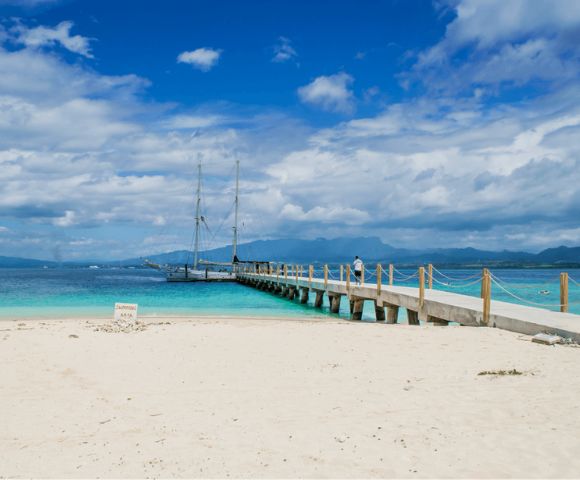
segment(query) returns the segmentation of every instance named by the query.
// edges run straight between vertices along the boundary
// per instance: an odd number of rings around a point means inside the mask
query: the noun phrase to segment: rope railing
[[[393,268],[394,272],[399,273],[397,274],[404,276],[401,278],[394,277],[395,280],[400,281],[407,281],[413,278],[418,277],[419,273],[419,271],[418,270],[413,273],[412,274],[407,276],[402,272],[395,268]]]
[[[433,271],[437,273],[441,276],[449,280],[454,281],[468,281],[475,278],[481,279],[481,273],[477,272],[476,274],[461,278],[449,276],[450,275],[445,274],[436,268],[436,267],[432,266]]]
[[[568,284],[575,289],[580,286],[580,282],[566,273],[560,273],[559,282],[560,303],[545,303],[532,300],[530,290],[536,290],[538,295],[545,295],[555,293],[548,290],[538,290],[546,285],[553,289],[557,283],[556,278],[550,279],[540,278],[541,282],[535,283],[512,283],[485,268],[482,273],[460,277],[446,274],[432,265],[428,265],[428,268],[422,267],[408,274],[398,269],[391,263],[385,269],[379,262],[374,269],[364,267],[362,276],[357,277],[353,268],[348,265],[336,264],[330,267],[326,265],[306,265],[286,264],[281,262],[245,269],[262,276],[271,275],[289,280],[308,279],[324,280],[326,287],[327,281],[346,281],[347,286],[365,284],[365,280],[376,279],[374,283],[369,281],[369,285],[376,285],[377,293],[396,282],[403,283],[418,278],[420,291],[424,292],[426,288],[432,289],[435,285],[442,290],[451,289],[466,289],[482,282],[481,296],[487,304],[487,318],[489,318],[489,301],[491,297],[491,282],[504,294],[522,304],[545,308],[560,308],[560,312],[567,312],[570,305],[579,305],[580,301],[569,301]],[[518,290],[525,290],[523,295]]]
[[[491,278],[493,283],[497,286],[503,291],[510,296],[521,302],[536,306],[552,308],[559,308],[573,304],[578,304],[579,302],[569,302],[562,304],[548,304],[536,302],[531,301],[521,297],[510,291],[505,287],[502,284],[495,275],[490,273]]]
[[[471,282],[463,284],[458,285],[454,285],[447,283],[442,282],[436,278],[434,276],[433,279],[434,282],[446,287],[456,289],[465,288],[476,284],[481,282],[483,276],[479,275],[476,279]]]

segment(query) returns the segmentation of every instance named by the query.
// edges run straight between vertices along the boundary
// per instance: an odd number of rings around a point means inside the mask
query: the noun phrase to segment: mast
[[[197,270],[198,262],[199,239],[200,215],[201,191],[201,160],[198,164],[198,179],[196,197],[196,203],[195,226],[195,235],[194,258],[194,270]]]
[[[238,217],[239,195],[239,159],[236,162],[236,176],[235,199],[235,204],[234,202],[235,208],[234,221],[233,234],[232,263],[233,263],[237,253],[238,229]]]

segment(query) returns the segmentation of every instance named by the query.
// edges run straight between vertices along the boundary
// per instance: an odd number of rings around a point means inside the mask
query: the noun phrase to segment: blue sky
[[[396,246],[414,248],[460,246],[537,250],[554,245],[580,245],[579,141],[580,135],[580,2],[573,0],[301,1],[119,1],[0,0],[0,254],[50,258],[120,258],[188,247],[190,242],[195,164],[201,160],[207,173],[204,186],[206,210],[211,229],[207,247],[230,241],[232,166],[237,159],[242,163],[242,241],[262,238],[375,235]]]

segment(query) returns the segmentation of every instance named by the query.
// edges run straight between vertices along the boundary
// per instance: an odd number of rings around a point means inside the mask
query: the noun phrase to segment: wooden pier
[[[482,326],[495,327],[532,336],[542,332],[556,334],[580,343],[580,315],[567,313],[567,305],[559,312],[501,301],[491,300],[491,275],[484,269],[481,280],[481,298],[433,289],[432,284],[433,276],[430,265],[426,285],[424,267],[419,268],[419,287],[392,285],[392,265],[389,274],[390,281],[386,285],[382,282],[381,267],[377,268],[376,283],[365,283],[363,273],[360,285],[351,279],[349,266],[340,269],[340,280],[330,279],[328,269],[325,265],[323,278],[314,278],[311,266],[305,273],[303,267],[269,269],[258,271],[241,270],[236,273],[237,282],[307,304],[310,296],[314,297],[314,308],[321,308],[326,295],[331,313],[338,313],[342,301],[349,301],[351,320],[361,320],[366,302],[371,303],[376,321],[395,325],[405,312],[408,325],[418,325],[422,322],[443,326],[452,322],[467,326]]]

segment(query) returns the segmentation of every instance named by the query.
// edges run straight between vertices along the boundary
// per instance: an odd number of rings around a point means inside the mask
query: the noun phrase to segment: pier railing
[[[375,301],[385,292],[392,292],[395,287],[407,287],[415,289],[417,310],[422,311],[428,291],[456,292],[461,296],[475,297],[477,285],[479,290],[481,317],[480,324],[489,325],[495,305],[492,301],[493,290],[498,298],[521,305],[543,309],[557,310],[562,313],[568,312],[571,305],[578,305],[579,301],[570,301],[570,289],[575,290],[575,295],[580,294],[580,282],[565,272],[556,277],[559,284],[559,301],[553,302],[539,301],[554,295],[551,291],[541,288],[547,285],[553,287],[556,279],[552,279],[524,284],[511,282],[486,268],[476,272],[465,270],[451,274],[443,272],[431,264],[413,269],[399,269],[393,264],[384,265],[379,263],[370,268],[363,266],[360,272],[354,272],[349,264],[313,265],[271,263],[259,265],[242,267],[238,272],[240,277],[249,276],[276,281],[285,284],[294,283],[297,288],[321,289],[328,292],[330,305],[333,295],[346,295],[350,298],[364,298]],[[368,292],[374,289],[374,294],[369,297]],[[344,289],[344,293],[336,288],[338,286]],[[433,294],[427,296],[432,300]],[[366,297],[360,291],[364,290]]]

